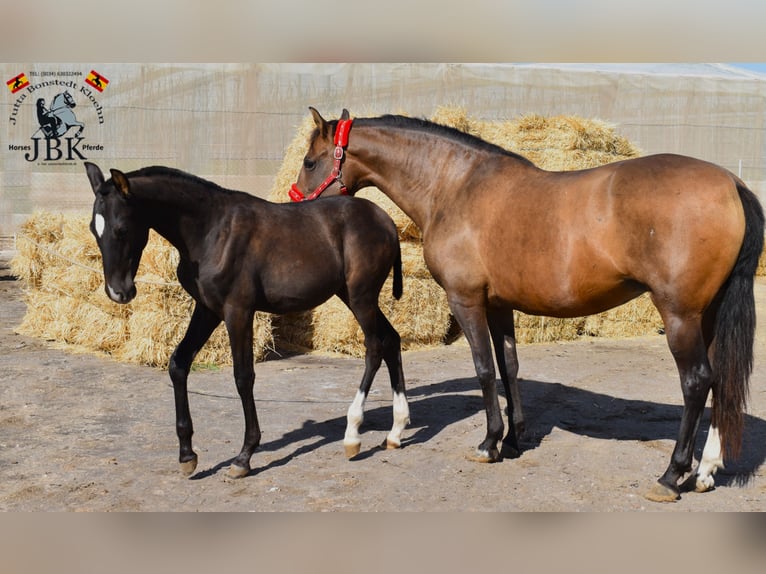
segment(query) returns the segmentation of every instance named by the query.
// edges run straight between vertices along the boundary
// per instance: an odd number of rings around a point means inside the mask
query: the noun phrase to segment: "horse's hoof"
[[[702,493],[710,491],[715,488],[715,481],[713,476],[709,475],[704,477],[694,474],[692,474],[684,481],[680,489],[685,492],[692,492]]]
[[[501,454],[502,458],[515,459],[521,457],[521,453],[520,448],[505,444],[501,444]]]
[[[476,449],[472,454],[467,455],[467,459],[473,462],[486,463],[492,463],[499,462],[502,458],[497,450],[495,449],[488,451],[480,449]]]
[[[250,468],[244,468],[236,464],[231,464],[229,468],[227,473],[230,478],[238,479],[246,476],[250,472]]]
[[[645,494],[645,498],[654,502],[675,502],[681,498],[679,492],[661,483],[657,482],[648,493]]]
[[[187,477],[192,475],[196,469],[198,463],[198,459],[195,454],[194,458],[188,461],[180,462],[180,470],[183,475]]]
[[[357,442],[351,443],[344,443],[344,449],[346,457],[349,459],[353,458],[358,455],[361,449],[361,441]]]
[[[401,443],[397,442],[394,441],[389,438],[385,438],[387,439],[381,443],[380,447],[383,449],[389,450],[398,449],[401,447]]]
[[[710,476],[705,480],[695,477],[695,482],[694,491],[698,493],[702,493],[714,490],[715,488],[714,478]]]

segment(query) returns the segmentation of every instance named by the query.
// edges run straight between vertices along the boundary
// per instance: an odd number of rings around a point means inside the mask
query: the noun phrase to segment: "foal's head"
[[[130,184],[126,176],[118,170],[111,169],[112,178],[106,181],[99,167],[94,164],[85,162],[86,171],[95,195],[90,229],[96,239],[102,256],[104,272],[106,294],[116,303],[128,303],[136,296],[134,278],[138,268],[142,252],[148,240],[148,227],[136,213],[136,207],[131,200]]]

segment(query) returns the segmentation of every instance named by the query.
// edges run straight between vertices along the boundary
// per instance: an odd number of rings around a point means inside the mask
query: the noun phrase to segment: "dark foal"
[[[487,432],[474,457],[489,463],[503,456],[519,456],[517,436],[523,429],[513,311],[557,317],[583,316],[607,310],[648,291],[664,322],[668,344],[677,364],[684,400],[681,426],[669,466],[647,497],[660,502],[679,498],[679,481],[692,468],[693,446],[708,395],[712,389],[712,424],[700,464],[688,487],[702,491],[714,487],[713,475],[725,456],[738,454],[753,358],[755,315],[753,279],[764,240],[764,216],[757,198],[738,177],[718,166],[688,157],[667,154],[644,157],[574,172],[550,172],[538,168],[525,158],[467,134],[426,121],[396,116],[349,119],[346,110],[339,121],[326,121],[311,108],[316,125],[292,198],[349,193],[374,185],[391,198],[422,230],[425,262],[437,282],[446,290],[449,303],[469,342],[487,412]],[[492,346],[509,404],[509,431],[505,438],[495,381]],[[340,143],[335,138],[336,131],[345,134]]]
[[[300,205],[271,203],[245,193],[223,189],[215,184],[183,172],[163,167],[152,167],[125,174],[114,169],[107,181],[96,164],[84,164],[95,195],[91,228],[102,254],[106,293],[116,303],[128,303],[137,295],[134,280],[150,227],[168,240],[179,252],[178,280],[196,303],[187,332],[170,359],[169,372],[174,388],[181,469],[187,476],[196,469],[197,457],[191,446],[193,429],[187,394],[187,379],[192,361],[217,326],[224,321],[230,339],[236,384],[244,412],[245,428],[243,447],[228,469],[231,476],[242,477],[250,471],[250,459],[261,438],[254,400],[253,318],[256,310],[279,314],[310,310],[336,294],[351,309],[364,334],[366,348],[365,369],[357,395],[348,411],[348,425],[344,442],[349,457],[360,451],[359,426],[362,420],[364,401],[382,361],[386,362],[393,391],[394,422],[385,446],[397,448],[409,417],[400,350],[400,337],[378,307],[378,296],[392,268],[394,297],[402,293],[401,259],[396,229],[390,217],[373,203],[349,198]]]

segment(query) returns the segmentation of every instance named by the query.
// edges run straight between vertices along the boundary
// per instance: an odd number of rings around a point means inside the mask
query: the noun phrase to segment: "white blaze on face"
[[[106,223],[102,214],[96,213],[94,216],[94,224],[97,235],[100,239],[102,237],[104,232]]]

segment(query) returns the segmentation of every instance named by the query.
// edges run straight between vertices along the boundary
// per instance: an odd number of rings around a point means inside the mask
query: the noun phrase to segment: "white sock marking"
[[[696,487],[698,491],[702,491],[709,490],[714,487],[714,475],[719,468],[724,468],[722,456],[721,443],[718,428],[711,426],[708,435],[703,451],[702,458],[697,469],[697,482]]]
[[[348,445],[361,443],[361,439],[358,431],[363,421],[364,415],[363,410],[366,397],[362,392],[358,390],[356,395],[347,412],[347,426],[344,438],[344,444]]]
[[[410,421],[408,402],[404,393],[400,393],[394,392],[393,397],[393,426],[387,438],[388,443],[392,445],[401,445],[401,436],[404,429]]]

